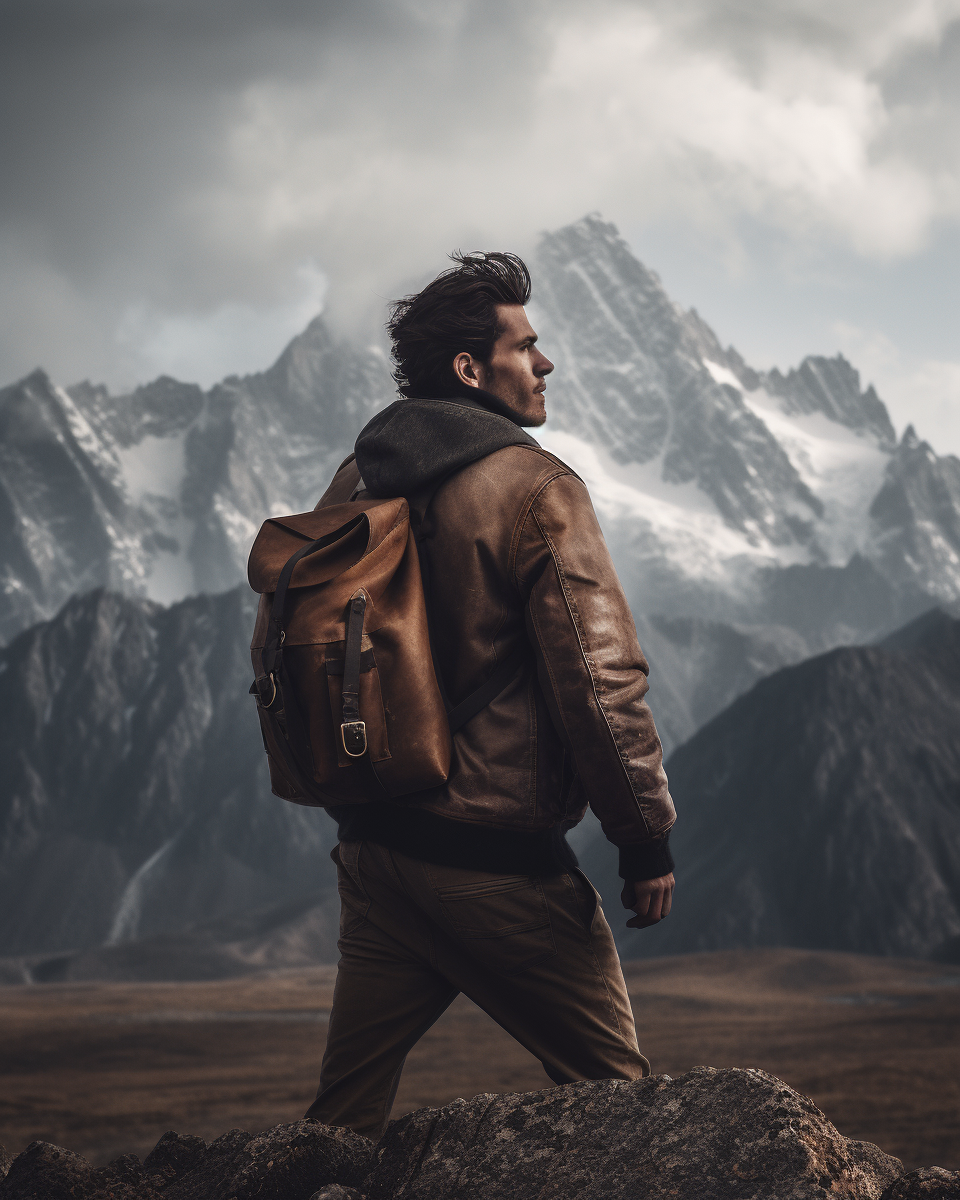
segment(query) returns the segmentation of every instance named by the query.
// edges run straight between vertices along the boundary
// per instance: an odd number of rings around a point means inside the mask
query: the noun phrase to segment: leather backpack
[[[255,681],[250,690],[255,696],[274,795],[303,805],[330,806],[397,798],[444,784],[451,770],[452,734],[498,695],[520,667],[521,658],[502,661],[483,685],[454,707],[448,702],[432,651],[421,568],[426,566],[405,498],[364,499],[297,515],[274,517],[263,523],[247,563],[249,584],[261,596],[251,650]]]

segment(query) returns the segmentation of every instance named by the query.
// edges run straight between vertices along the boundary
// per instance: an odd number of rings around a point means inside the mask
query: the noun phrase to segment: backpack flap
[[[253,590],[261,594],[275,591],[282,571],[292,555],[307,543],[329,536],[332,540],[322,553],[312,553],[297,564],[290,582],[293,587],[309,586],[331,580],[358,561],[373,543],[380,543],[387,529],[407,515],[406,502],[402,500],[387,501],[367,500],[338,505],[306,513],[272,518],[264,522],[252,547],[248,561],[248,581]]]

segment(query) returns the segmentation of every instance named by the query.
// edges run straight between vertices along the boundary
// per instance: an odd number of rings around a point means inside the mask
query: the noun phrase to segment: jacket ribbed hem
[[[669,834],[645,843],[619,847],[619,874],[626,881],[637,882],[661,877],[672,872],[675,864],[668,845]]]
[[[549,830],[533,832],[505,830],[454,820],[420,809],[384,802],[339,806],[326,809],[337,822],[340,841],[369,841],[398,851],[414,859],[441,865],[505,874],[540,876],[556,875],[577,867],[577,858],[559,826]]]

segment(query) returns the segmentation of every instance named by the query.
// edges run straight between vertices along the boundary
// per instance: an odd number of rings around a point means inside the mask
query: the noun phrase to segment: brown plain
[[[34,1139],[52,1140],[101,1164],[126,1151],[144,1155],[168,1128],[211,1138],[234,1126],[254,1131],[299,1118],[313,1097],[336,968],[316,967],[208,983],[53,984],[0,988],[0,1142],[16,1153]],[[907,1168],[931,1164],[960,1169],[960,968],[925,962],[781,949],[680,956],[625,964],[643,1049],[658,1072],[677,1076],[695,1065],[756,1067],[771,1071],[811,1098],[846,1136],[868,1140],[903,1159]],[[462,996],[410,1054],[393,1115],[479,1093],[539,1090],[551,1086],[539,1064]]]

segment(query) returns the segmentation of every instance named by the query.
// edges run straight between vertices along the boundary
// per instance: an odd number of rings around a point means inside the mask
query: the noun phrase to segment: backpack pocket
[[[391,758],[379,674],[373,649],[369,644],[360,654],[360,715],[366,727],[367,751],[372,762],[381,762]],[[342,691],[344,667],[344,642],[327,645],[325,651],[324,668],[327,680],[330,714],[340,714],[342,707]],[[338,767],[349,767],[357,761],[348,756],[341,740],[336,739]]]

